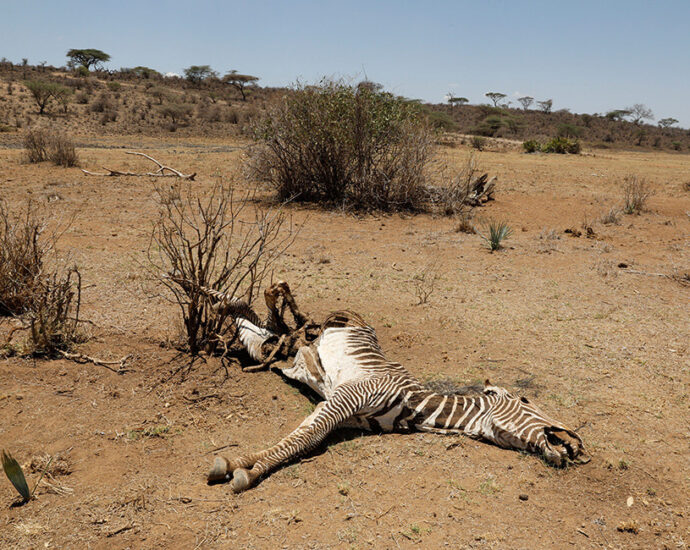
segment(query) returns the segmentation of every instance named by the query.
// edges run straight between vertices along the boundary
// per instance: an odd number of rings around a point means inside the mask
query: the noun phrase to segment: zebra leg
[[[233,475],[231,486],[234,492],[241,492],[253,486],[259,477],[300,455],[316,447],[337,426],[354,415],[363,408],[368,396],[360,381],[342,386],[336,390],[329,400],[319,403],[313,413],[306,418],[298,428],[274,446],[258,453],[241,457],[231,461],[218,456],[208,477],[209,483],[229,479],[231,471]]]

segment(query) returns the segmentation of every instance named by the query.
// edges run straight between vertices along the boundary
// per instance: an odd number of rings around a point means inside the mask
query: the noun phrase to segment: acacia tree
[[[50,100],[54,98],[58,100],[66,99],[71,92],[71,90],[56,83],[49,82],[38,80],[32,80],[24,83],[32,95],[39,108],[39,114],[43,115]]]
[[[488,92],[484,95],[492,100],[492,101],[495,107],[498,107],[498,102],[507,96],[505,94],[498,92]]]
[[[627,117],[631,115],[631,111],[624,109],[616,109],[606,113],[606,118],[615,121],[622,121]]]
[[[101,64],[107,62],[111,59],[110,55],[98,49],[70,49],[66,54],[73,66],[81,66],[88,70],[93,66],[96,69],[100,68]]]
[[[524,110],[526,111],[534,101],[534,98],[529,96],[524,96],[517,99],[522,105]]]
[[[242,96],[242,100],[246,102],[246,95],[245,90],[246,86],[251,84],[259,80],[259,77],[237,73],[237,71],[233,70],[227,73],[223,79],[223,81],[229,84],[239,90]]]
[[[553,102],[552,98],[544,101],[539,101],[537,102],[541,111],[545,113],[550,113],[552,108]]]
[[[638,125],[644,120],[653,120],[654,116],[652,110],[643,104],[634,104],[633,106],[628,108],[629,113],[633,123]]]
[[[191,66],[183,70],[187,80],[198,86],[206,79],[217,75],[217,73],[211,69],[210,65],[202,65],[198,66]]]
[[[678,123],[679,122],[677,119],[670,117],[667,118],[659,119],[658,123],[659,127],[666,129]]]
[[[450,94],[449,93],[447,101],[453,108],[457,105],[463,105],[469,102],[468,98],[464,97],[455,97]]]

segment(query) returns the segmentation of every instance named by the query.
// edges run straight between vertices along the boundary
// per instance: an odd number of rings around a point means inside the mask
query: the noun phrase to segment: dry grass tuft
[[[619,224],[620,220],[621,212],[620,208],[614,206],[610,208],[610,210],[602,215],[600,219],[600,222],[605,225],[615,225]]]
[[[629,175],[624,178],[623,193],[624,191],[624,203],[623,210],[625,214],[639,214],[644,210],[646,202],[652,193],[646,180],[639,178],[635,175]]]

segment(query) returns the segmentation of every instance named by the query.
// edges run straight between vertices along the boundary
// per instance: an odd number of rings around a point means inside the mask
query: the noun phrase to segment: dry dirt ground
[[[446,376],[461,384],[486,379],[534,399],[544,410],[579,431],[594,458],[588,465],[558,470],[536,458],[464,438],[427,434],[373,435],[340,431],[309,456],[274,473],[249,492],[234,496],[227,485],[208,487],[204,478],[218,446],[228,455],[267,447],[292,430],[314,406],[309,398],[274,372],[243,373],[235,362],[225,369],[215,357],[192,364],[167,345],[179,329],[178,312],[170,303],[144,295],[142,257],[157,210],[150,178],[86,177],[78,170],[23,164],[19,148],[0,148],[0,195],[16,207],[29,196],[62,219],[77,215],[60,244],[81,266],[85,284],[83,316],[93,321],[92,339],[79,350],[108,360],[132,353],[129,372],[120,375],[95,365],[15,358],[0,359],[0,443],[24,465],[48,455],[58,457],[34,501],[19,507],[11,484],[0,478],[0,548],[686,548],[690,542],[690,398],[688,288],[672,277],[689,271],[690,162],[687,155],[615,152],[565,156],[483,152],[479,165],[499,178],[497,197],[478,214],[508,221],[515,230],[504,251],[489,254],[479,236],[454,232],[452,219],[429,216],[355,216],[296,206],[289,210],[304,227],[275,274],[289,281],[302,308],[318,319],[333,309],[354,308],[375,326],[385,350],[423,380]],[[120,147],[146,151],[183,170],[199,172],[198,188],[208,188],[216,177],[230,177],[241,165],[242,143],[199,140],[157,142],[125,137],[92,142],[80,151],[83,167],[148,168],[144,161],[124,156]],[[647,178],[655,191],[644,214],[622,216],[619,225],[604,225],[597,220],[621,199],[621,178],[628,173]],[[440,282],[426,304],[417,305],[412,278],[426,269],[438,273]],[[451,166],[461,166],[468,150],[448,147],[442,154]],[[595,238],[573,238],[563,231],[585,223],[593,227]]]

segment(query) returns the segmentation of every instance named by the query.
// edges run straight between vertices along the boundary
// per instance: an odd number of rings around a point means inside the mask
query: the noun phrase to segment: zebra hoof
[[[227,460],[221,457],[216,457],[213,466],[209,472],[207,479],[207,482],[210,484],[222,482],[230,480],[230,475],[228,472],[228,465]]]
[[[231,483],[231,487],[234,493],[238,493],[242,492],[246,490],[250,487],[251,483],[249,473],[246,469],[242,468],[237,468],[233,474],[233,478]]]

